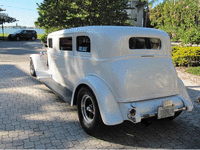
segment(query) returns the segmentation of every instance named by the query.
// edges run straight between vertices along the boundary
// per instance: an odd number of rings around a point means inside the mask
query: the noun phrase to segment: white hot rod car
[[[126,120],[132,121],[134,123],[139,123],[143,119],[154,117],[158,119],[167,118],[175,119],[183,110],[192,111],[193,105],[183,83],[178,77],[171,58],[171,46],[169,36],[163,31],[155,29],[132,27],[110,26],[90,26],[88,27],[80,27],[57,31],[49,34],[47,38],[47,52],[42,52],[39,54],[32,54],[30,57],[30,73],[56,93],[63,99],[72,105],[77,105],[79,120],[83,128],[88,134],[95,135],[102,133],[107,126],[119,124]],[[45,54],[48,59],[47,64],[43,58]]]

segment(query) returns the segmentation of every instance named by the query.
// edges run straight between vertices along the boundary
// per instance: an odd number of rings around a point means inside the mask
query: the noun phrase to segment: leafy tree
[[[200,43],[199,22],[200,21],[199,14],[199,0],[165,0],[164,2],[158,5],[150,11],[150,16],[151,24],[157,28],[164,30],[171,36],[172,40],[177,41],[175,40],[180,40],[184,43],[189,43],[194,44],[194,43],[198,44]]]
[[[0,10],[0,11],[4,11],[1,7]]]
[[[17,21],[15,18],[11,17],[4,13],[0,13],[0,25],[2,25],[3,38],[4,40],[4,28],[3,24],[6,23],[11,23]],[[0,9],[0,10],[1,11],[6,11],[1,8]]]
[[[0,24],[7,23],[5,22],[10,23],[17,21],[15,18],[8,16],[8,14],[4,13],[0,13]],[[6,11],[4,9],[0,8],[0,11]]]
[[[36,22],[35,23],[36,26],[39,26],[45,29],[45,34],[42,38],[42,42],[46,42],[46,38],[48,34],[49,33],[60,29],[67,28],[82,26],[99,25],[130,25],[129,21],[129,17],[126,10],[128,7],[129,9],[128,0],[100,0],[102,1],[96,0],[44,0],[41,4],[37,4],[38,6],[38,10],[39,16]]]
[[[95,25],[129,25],[128,22],[129,17],[126,11],[126,9],[128,6],[128,1],[124,0],[100,0],[102,1],[96,0],[45,0],[40,4],[38,4],[39,16],[36,22],[35,23],[36,26],[38,26],[42,27],[46,29],[53,27],[60,28],[66,28],[82,26]]]
[[[138,3],[139,7],[144,7],[144,14],[143,12],[144,16],[143,19],[144,17],[144,27],[152,27],[150,24],[149,12],[153,5],[159,1],[157,0],[139,0]]]

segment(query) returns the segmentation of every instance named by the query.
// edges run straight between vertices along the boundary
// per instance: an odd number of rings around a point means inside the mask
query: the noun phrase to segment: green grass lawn
[[[41,39],[44,34],[37,34],[37,38],[41,40]]]
[[[6,41],[9,34],[7,33],[4,34],[4,38]],[[0,40],[4,39],[3,38],[3,33],[0,33]]]
[[[200,66],[196,67],[191,67],[185,70],[186,72],[197,75],[200,75]]]
[[[5,32],[4,37],[8,37],[8,35],[10,34],[6,33]],[[0,37],[3,37],[3,33],[0,33]]]

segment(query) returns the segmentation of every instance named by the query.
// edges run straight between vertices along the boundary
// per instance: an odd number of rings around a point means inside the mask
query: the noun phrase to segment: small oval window
[[[133,50],[136,49],[155,49],[160,50],[161,48],[161,40],[159,38],[155,38],[139,37],[133,37],[129,39],[129,48]]]
[[[53,43],[52,38],[49,38],[48,40],[48,44],[49,48],[53,48]]]

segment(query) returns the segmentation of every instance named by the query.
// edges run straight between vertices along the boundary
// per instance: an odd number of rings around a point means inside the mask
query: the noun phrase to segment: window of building
[[[48,40],[48,44],[49,48],[53,48],[53,43],[52,38],[49,38]]]
[[[72,37],[63,37],[65,38],[60,38],[59,40],[60,46],[60,50],[72,51]]]
[[[91,43],[90,42],[90,38],[87,36],[77,36],[77,51],[82,52],[90,52],[90,49],[91,45],[90,47]]]
[[[154,38],[138,37],[133,37],[129,39],[129,48],[132,49],[159,49],[157,50],[161,49],[161,40],[158,38]]]

